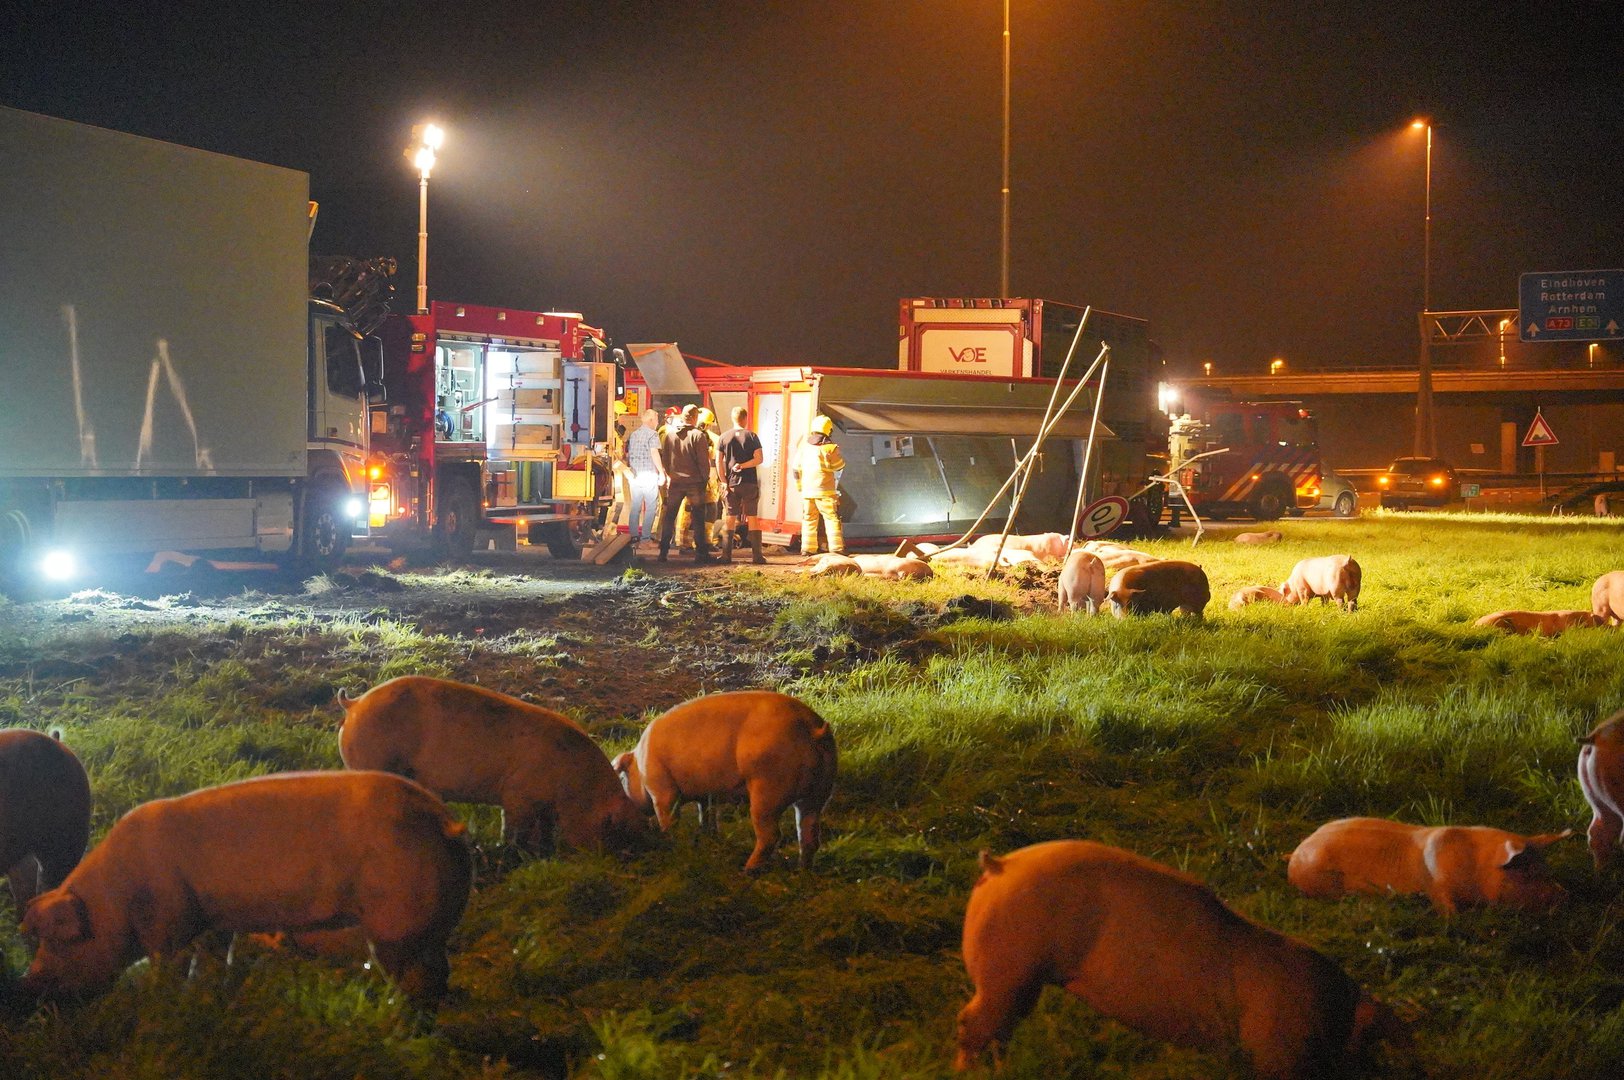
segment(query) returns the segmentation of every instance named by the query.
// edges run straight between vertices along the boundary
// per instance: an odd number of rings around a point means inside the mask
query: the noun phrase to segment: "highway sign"
[[[1464,483],[1460,485],[1460,497],[1463,499],[1469,499],[1481,497],[1481,485],[1476,483]]]
[[[1596,341],[1616,340],[1624,335],[1624,269],[1521,274],[1519,285],[1519,339],[1524,342]]]
[[[1536,410],[1536,414],[1521,445],[1525,447],[1535,447],[1555,445],[1559,442],[1548,422],[1543,418],[1542,413]]]

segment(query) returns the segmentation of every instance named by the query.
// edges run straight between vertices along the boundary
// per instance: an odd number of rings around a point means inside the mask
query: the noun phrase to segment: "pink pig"
[[[1028,551],[1042,561],[1059,563],[1067,557],[1069,549],[1067,537],[1057,532],[1024,535],[1014,534],[1004,539],[1003,551],[1020,550]],[[996,551],[999,545],[999,535],[994,534],[979,537],[972,543],[974,548]]]
[[[1375,895],[1418,894],[1429,896],[1437,910],[1452,916],[1461,906],[1499,906],[1538,912],[1551,911],[1565,899],[1566,891],[1552,879],[1543,852],[1551,844],[1574,834],[1570,831],[1528,837],[1488,827],[1425,827],[1376,818],[1346,818],[1326,823],[1303,841],[1289,857],[1288,879],[1307,896],[1330,900],[1355,892]]]
[[[1473,622],[1475,627],[1492,628],[1515,634],[1533,633],[1544,636],[1555,636],[1569,629],[1605,626],[1604,620],[1590,612],[1577,610],[1541,611],[1507,610],[1486,615]]]
[[[1058,586],[1058,611],[1098,612],[1103,602],[1106,590],[1106,572],[1104,564],[1098,556],[1079,548],[1069,554],[1060,575]]]
[[[1358,597],[1361,589],[1361,570],[1359,564],[1349,555],[1334,555],[1303,559],[1296,564],[1287,580],[1279,587],[1287,603],[1302,604],[1316,597],[1323,601],[1332,600],[1349,610],[1356,610]]]
[[[1578,775],[1581,788],[1593,812],[1593,819],[1588,831],[1589,848],[1598,871],[1617,849],[1624,836],[1624,711],[1620,711],[1601,723],[1588,734],[1578,739],[1581,746],[1578,757]]]
[[[1282,604],[1286,603],[1283,593],[1278,589],[1268,586],[1254,586],[1241,587],[1231,598],[1227,605],[1230,610],[1238,610],[1249,605],[1259,603]]]
[[[963,959],[976,993],[957,1018],[957,1069],[971,1068],[989,1045],[1002,1044],[1036,1003],[1044,985],[1059,985],[1106,1016],[1158,1039],[1202,1047],[1240,1046],[1260,1076],[1304,1080],[1333,1075],[1346,1053],[1357,1050],[1367,1034],[1405,1040],[1403,1026],[1385,1007],[1366,996],[1334,962],[1308,946],[1238,915],[1195,879],[1124,850],[1088,841],[1053,841],[1030,846],[1001,857],[981,853],[982,874],[971,893],[964,920]]]
[[[1624,570],[1617,570],[1601,575],[1593,585],[1592,594],[1592,612],[1610,625],[1618,625],[1624,621]]]
[[[927,562],[917,558],[896,556],[889,554],[862,554],[850,557],[864,575],[896,581],[905,580],[921,580],[933,577],[933,572]]]

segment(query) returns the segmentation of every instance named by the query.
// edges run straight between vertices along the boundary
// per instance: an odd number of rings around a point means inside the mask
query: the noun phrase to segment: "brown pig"
[[[1598,627],[1606,625],[1603,619],[1587,611],[1575,610],[1565,610],[1541,612],[1518,610],[1506,610],[1486,615],[1473,622],[1475,627],[1492,628],[1515,634],[1531,633],[1546,636],[1555,636],[1569,629],[1584,627]]]
[[[1488,827],[1425,827],[1376,818],[1346,818],[1326,823],[1303,841],[1289,857],[1288,878],[1306,896],[1330,900],[1355,892],[1376,895],[1413,894],[1427,895],[1439,911],[1451,916],[1462,906],[1500,906],[1536,912],[1551,911],[1565,899],[1566,892],[1552,877],[1543,857],[1546,846],[1572,835],[1572,831],[1528,837]]]
[[[34,899],[22,925],[40,944],[20,988],[36,996],[72,995],[103,990],[136,958],[173,956],[204,931],[258,932],[361,928],[381,965],[415,1001],[429,1003],[444,993],[449,969],[445,944],[468,901],[473,868],[462,824],[453,819],[439,799],[416,783],[382,772],[286,773],[236,782],[140,805],[121,818],[60,886]]]
[[[447,801],[493,804],[502,807],[504,837],[533,852],[549,852],[556,837],[573,848],[621,848],[646,826],[642,814],[627,798],[604,752],[579,726],[561,714],[482,687],[429,677],[407,676],[384,682],[354,700],[338,695],[346,713],[340,733],[340,754],[347,768],[384,770],[414,779]]]
[[[18,914],[41,889],[57,887],[80,860],[88,843],[91,797],[87,776],[75,754],[55,737],[21,728],[0,731],[0,873],[6,873]]]
[[[1239,916],[1194,878],[1117,848],[1086,841],[1052,841],[1029,846],[999,858],[982,852],[983,873],[971,893],[964,920],[963,958],[976,993],[957,1017],[957,1068],[970,1068],[990,1044],[1003,1044],[1048,984],[1061,986],[1106,1016],[1153,1037],[1197,1047],[1240,1047],[1260,1076],[1304,1080],[1334,1074],[1344,1055],[1357,1049],[1367,1032],[1402,1036],[1402,1026],[1330,960],[1309,946]]]
[[[1206,575],[1200,566],[1190,562],[1171,560],[1131,567],[1117,572],[1112,579],[1107,594],[1118,619],[1130,614],[1165,613],[1182,610],[1200,619],[1210,598],[1210,589]]]
[[[1317,596],[1323,601],[1335,600],[1339,606],[1355,611],[1361,587],[1361,567],[1350,555],[1333,555],[1302,559],[1294,566],[1289,577],[1279,588],[1289,604],[1303,604]]]
[[[617,756],[614,763],[629,796],[640,805],[651,804],[662,830],[668,830],[681,803],[713,797],[748,801],[757,843],[744,868],[748,872],[760,871],[778,844],[779,822],[785,808],[794,806],[802,869],[810,867],[821,840],[820,814],[831,796],[837,768],[836,748],[831,726],[806,705],[793,697],[770,691],[742,691],[707,695],[679,705],[650,721],[634,750]]]
[[[1253,585],[1241,588],[1229,599],[1228,606],[1229,610],[1238,610],[1251,604],[1262,603],[1282,604],[1286,602],[1282,592],[1274,587]]]
[[[1601,723],[1588,734],[1579,738],[1578,775],[1582,790],[1593,812],[1593,819],[1588,830],[1588,842],[1595,866],[1599,870],[1616,850],[1624,836],[1624,711],[1620,711]]]
[[[1003,551],[1022,550],[1029,552],[1042,561],[1059,563],[1067,557],[1070,546],[1066,536],[1056,531],[1036,534],[1013,534],[1003,538]],[[978,537],[972,544],[972,548],[998,551],[1000,538],[997,533]]]
[[[1283,535],[1278,529],[1258,532],[1245,532],[1235,535],[1234,543],[1256,545],[1263,545],[1277,543],[1283,539]]]
[[[1615,570],[1600,576],[1594,584],[1591,595],[1593,614],[1603,619],[1607,625],[1618,625],[1624,622],[1624,570]]]
[[[1103,603],[1106,589],[1106,571],[1102,559],[1078,547],[1069,554],[1060,575],[1058,586],[1058,610],[1097,612]]]
[[[933,572],[928,563],[917,558],[901,557],[889,554],[864,554],[851,557],[863,574],[891,580],[921,580],[933,577]]]

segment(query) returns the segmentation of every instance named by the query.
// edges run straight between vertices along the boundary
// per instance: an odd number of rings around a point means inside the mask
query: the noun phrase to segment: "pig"
[[[1594,814],[1588,830],[1588,840],[1595,867],[1599,871],[1614,853],[1624,835],[1624,709],[1604,721],[1586,735],[1579,738],[1578,775],[1581,788]]]
[[[807,558],[801,565],[803,572],[810,576],[860,576],[863,572],[861,566],[852,558],[843,554],[829,553],[822,553]]]
[[[1268,586],[1253,585],[1244,587],[1237,591],[1228,602],[1228,609],[1237,610],[1252,604],[1259,603],[1282,604],[1286,603],[1283,593],[1278,589]]]
[[[1200,619],[1210,598],[1210,590],[1207,578],[1201,567],[1193,563],[1173,560],[1132,567],[1117,572],[1110,582],[1108,594],[1113,611],[1119,619],[1129,614],[1164,613],[1182,610]]]
[[[1547,636],[1554,636],[1568,629],[1584,627],[1600,627],[1606,625],[1602,618],[1588,611],[1566,610],[1543,612],[1516,610],[1506,610],[1486,615],[1473,622],[1475,627],[1492,628],[1515,634],[1532,633]]]
[[[1551,876],[1543,855],[1546,847],[1573,834],[1572,830],[1528,837],[1488,827],[1416,826],[1379,818],[1345,818],[1326,823],[1300,843],[1288,859],[1288,880],[1309,898],[1334,899],[1355,892],[1377,895],[1416,894],[1428,896],[1437,910],[1452,917],[1462,906],[1500,906],[1532,912],[1550,912],[1564,900],[1567,893]]]
[[[917,558],[899,557],[888,554],[866,554],[851,557],[863,574],[893,580],[923,580],[934,576],[928,563]]]
[[[1361,567],[1350,555],[1334,555],[1302,559],[1294,566],[1287,580],[1279,587],[1288,604],[1302,604],[1317,596],[1323,602],[1334,599],[1340,608],[1356,611],[1361,585]]]
[[[1156,556],[1108,541],[1094,540],[1082,544],[1083,549],[1100,557],[1107,570],[1112,572],[1136,566],[1148,565],[1160,561]]]
[[[1603,619],[1607,625],[1614,626],[1624,623],[1624,570],[1616,570],[1602,575],[1594,584],[1591,595],[1593,614]]]
[[[606,755],[577,724],[557,712],[481,687],[424,676],[404,676],[381,684],[354,699],[338,695],[345,714],[339,736],[340,756],[348,768],[381,770],[412,778],[446,800],[499,805],[503,811],[503,838],[533,853],[551,853],[556,839],[571,847],[600,850],[626,847],[645,826],[644,816],[626,796]]]
[[[1003,551],[1022,550],[1029,552],[1042,561],[1060,563],[1067,557],[1070,547],[1067,537],[1057,532],[1025,535],[1013,534],[1003,539]],[[996,534],[978,537],[972,544],[972,548],[993,551],[998,550],[1000,537]]]
[[[1255,545],[1263,545],[1277,543],[1283,539],[1283,534],[1276,530],[1257,532],[1245,532],[1237,534],[1234,538],[1235,543]]]
[[[634,750],[619,755],[613,762],[629,797],[643,807],[651,804],[661,830],[670,830],[679,804],[711,797],[747,799],[757,842],[745,866],[746,873],[760,872],[778,844],[779,822],[785,808],[794,806],[801,868],[810,868],[821,841],[821,814],[831,795],[837,768],[837,753],[832,728],[809,707],[791,696],[769,691],[739,691],[702,696],[677,706],[648,723]]]
[[[985,570],[993,565],[993,551],[981,548],[953,548],[937,550],[929,553],[930,561],[934,564],[956,566],[964,569]],[[1038,565],[1039,561],[1031,552],[1019,549],[1011,550],[1007,549],[998,557],[998,566],[1009,569],[1025,565]]]
[[[1106,573],[1103,561],[1097,556],[1080,548],[1070,553],[1061,572],[1058,585],[1058,610],[1062,612],[1085,610],[1090,613],[1098,612],[1103,602],[1106,588]]]
[[[175,955],[201,933],[297,931],[360,927],[382,968],[419,1004],[430,1004],[444,994],[449,972],[446,944],[468,901],[474,868],[464,829],[433,794],[409,780],[380,772],[311,772],[273,775],[230,783],[140,805],[122,817],[59,887],[39,895],[28,907],[22,927],[40,943],[20,988],[28,996],[52,998],[96,993],[110,986],[128,965],[144,955],[157,960]]]
[[[56,888],[81,860],[88,842],[91,805],[91,794],[85,770],[74,753],[57,738],[28,729],[0,730],[0,872],[6,873],[19,917],[29,901],[43,889]]]
[[[1121,849],[1089,841],[1063,840],[1036,844],[997,858],[981,852],[982,873],[971,894],[963,923],[963,960],[976,992],[957,1018],[957,1069],[971,1068],[990,1044],[1002,1044],[1035,1004],[1045,984],[1059,985],[1104,1015],[1155,1038],[1198,1047],[1240,1047],[1260,1076],[1306,1080],[1334,1074],[1344,1056],[1359,1050],[1367,1035],[1403,1039],[1402,1025],[1329,959],[1305,944],[1241,917],[1195,879]]]

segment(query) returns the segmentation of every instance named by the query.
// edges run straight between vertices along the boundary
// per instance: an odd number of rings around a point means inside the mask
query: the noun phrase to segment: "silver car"
[[[1327,467],[1322,469],[1322,476],[1320,486],[1320,496],[1317,509],[1330,511],[1339,517],[1353,517],[1358,511],[1359,493],[1349,481]]]

